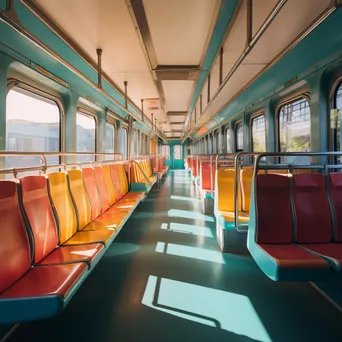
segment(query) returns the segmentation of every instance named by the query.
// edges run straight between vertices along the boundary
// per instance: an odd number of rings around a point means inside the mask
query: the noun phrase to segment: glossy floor
[[[155,188],[132,216],[106,254],[62,314],[57,318],[21,325],[8,341],[33,341],[37,342],[66,341],[115,341],[119,342],[140,341],[228,341],[232,342],[253,341],[267,342],[342,341],[342,314],[308,283],[274,283],[264,276],[249,256],[239,256],[220,253],[216,243],[213,217],[201,214],[200,201],[187,173],[183,170],[171,171],[160,188]]]

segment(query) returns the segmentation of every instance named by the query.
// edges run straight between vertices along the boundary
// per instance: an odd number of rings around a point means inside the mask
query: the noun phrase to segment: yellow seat
[[[48,175],[50,196],[54,206],[57,216],[57,220],[60,233],[60,244],[80,244],[96,242],[108,243],[115,234],[115,228],[109,227],[102,227],[95,231],[83,231],[82,229],[89,224],[90,218],[90,204],[85,192],[82,191],[82,182],[80,182],[80,175],[82,178],[82,174],[80,170],[69,171],[69,181],[74,191],[78,189],[80,193],[75,194],[75,203],[79,214],[79,218],[77,221],[76,211],[69,190],[67,175],[65,172],[55,172]]]
[[[235,216],[234,212],[232,212],[220,211],[220,213],[226,222],[234,222]],[[248,222],[249,220],[249,213],[247,212],[240,211],[238,212],[239,218],[239,222]]]

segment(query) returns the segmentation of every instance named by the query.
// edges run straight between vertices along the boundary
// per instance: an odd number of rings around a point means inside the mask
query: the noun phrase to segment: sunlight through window
[[[197,212],[181,210],[173,209],[172,209],[168,211],[168,217],[179,217],[183,218],[204,220],[210,222],[214,222],[214,218]]]
[[[265,342],[272,342],[266,330],[248,297],[238,294],[210,288],[168,279],[149,276],[144,295],[142,300],[142,304],[157,310],[176,316],[202,324],[221,329],[237,335],[245,336],[256,341]],[[228,336],[226,340],[230,340]]]
[[[164,223],[161,225],[161,229],[167,230],[179,233],[183,233],[190,234],[207,237],[212,238],[214,237],[210,229],[206,227],[194,225],[189,225],[171,222],[168,228],[168,225]]]
[[[70,253],[73,254],[83,256],[92,257],[96,251],[96,249],[89,249],[91,250],[83,251],[74,251]]]
[[[211,262],[217,262],[215,263],[225,264],[225,261],[221,252],[215,251],[211,251],[206,249],[186,246],[161,242],[158,242],[156,248],[156,252],[161,253],[172,255],[185,257],[200,260]]]

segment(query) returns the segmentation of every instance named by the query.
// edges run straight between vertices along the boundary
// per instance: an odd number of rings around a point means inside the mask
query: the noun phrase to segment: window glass
[[[164,158],[165,156],[165,159],[170,159],[170,146],[168,145],[161,145],[161,154]]]
[[[266,150],[266,146],[265,125],[265,117],[264,115],[260,115],[252,119],[252,124],[251,122],[252,130],[252,151],[255,152],[265,152]]]
[[[175,160],[179,160],[182,159],[182,146],[180,145],[174,145],[174,158]]]
[[[107,123],[106,124],[106,145],[105,149],[106,153],[114,153],[114,147],[115,131],[115,127],[113,124]],[[111,160],[114,158],[110,156],[106,156],[106,159]]]
[[[216,138],[216,154],[219,154],[221,149],[220,146],[220,134],[218,131],[215,136]]]
[[[76,152],[81,152],[96,153],[96,122],[94,117],[90,115],[85,114],[81,112],[77,112],[76,121],[77,129],[76,127],[77,147]],[[91,161],[95,161],[95,155],[85,155],[83,156],[78,156],[77,159],[78,162]]]
[[[127,160],[128,156],[127,154],[128,142],[128,134],[127,129],[124,128],[122,131],[122,149],[123,159],[126,160]]]
[[[226,153],[231,153],[231,148],[230,137],[230,133],[229,126],[226,130]]]
[[[341,136],[340,131],[342,116],[342,83],[340,83],[337,88],[335,93],[334,102],[334,107],[331,111],[330,116],[330,129],[331,149],[333,151],[341,151]],[[340,158],[337,158],[339,163],[342,163],[342,157],[338,157]]]
[[[61,143],[61,114],[57,103],[49,99],[20,88],[13,88],[7,93],[6,108],[6,150],[13,151],[38,152],[59,152]],[[41,164],[41,157],[24,156],[26,157],[6,157],[5,162],[5,168],[33,166],[37,166]],[[59,156],[51,156],[47,158],[47,164],[52,165],[59,164]]]
[[[304,98],[296,100],[281,107],[279,113],[279,150],[282,152],[301,152],[310,151],[310,111],[309,102]]]
[[[238,152],[243,151],[243,128],[242,124],[237,124],[236,129],[236,151]]]

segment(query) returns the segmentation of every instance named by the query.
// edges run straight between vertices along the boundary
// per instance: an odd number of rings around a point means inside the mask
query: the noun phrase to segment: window
[[[6,150],[13,151],[40,152],[59,152],[61,147],[61,112],[56,102],[30,91],[15,87],[10,90],[7,95],[6,106]],[[7,168],[33,166],[37,166],[41,164],[41,157],[24,156],[26,157],[6,157],[5,164]],[[47,158],[47,164],[52,165],[59,164],[59,156],[51,156]]]
[[[77,124],[76,131],[77,145],[76,152],[81,152],[96,153],[96,123],[95,118],[91,115],[86,114],[78,111],[76,117],[76,126]],[[85,155],[83,156],[78,156],[77,159],[78,162],[95,161],[95,155]]]
[[[181,160],[182,158],[182,146],[180,145],[174,145],[174,159],[177,160]]]
[[[219,154],[221,152],[220,139],[220,132],[218,132],[215,134],[216,142],[216,154]]]
[[[333,108],[330,113],[330,149],[333,151],[341,151],[341,136],[340,131],[342,116],[342,81],[336,88],[334,99]],[[342,157],[338,157],[336,162],[341,163],[342,161]]]
[[[301,152],[310,151],[310,109],[308,100],[305,98],[300,98],[280,107],[279,114],[279,125],[278,129],[279,135],[279,152]]]
[[[243,151],[243,127],[241,123],[238,123],[236,126],[236,131],[235,129],[236,137],[236,152],[240,152]]]
[[[253,117],[251,122],[252,130],[252,151],[255,152],[265,152],[266,150],[266,146],[265,125],[265,116],[263,115],[259,115],[255,117]]]
[[[114,153],[114,147],[115,131],[115,127],[113,124],[107,123],[106,124],[106,145],[105,149],[106,153]],[[108,160],[112,160],[114,158],[110,156],[106,156],[107,161]]]
[[[226,135],[225,133],[226,139],[226,153],[231,153],[231,149],[230,136],[230,130],[228,126],[226,129]]]
[[[126,128],[123,128],[122,133],[122,149],[123,159],[126,160],[127,160],[128,156],[127,154],[128,148],[128,133]]]
[[[165,159],[170,159],[170,146],[168,145],[161,145],[161,153],[162,157],[165,157]]]

